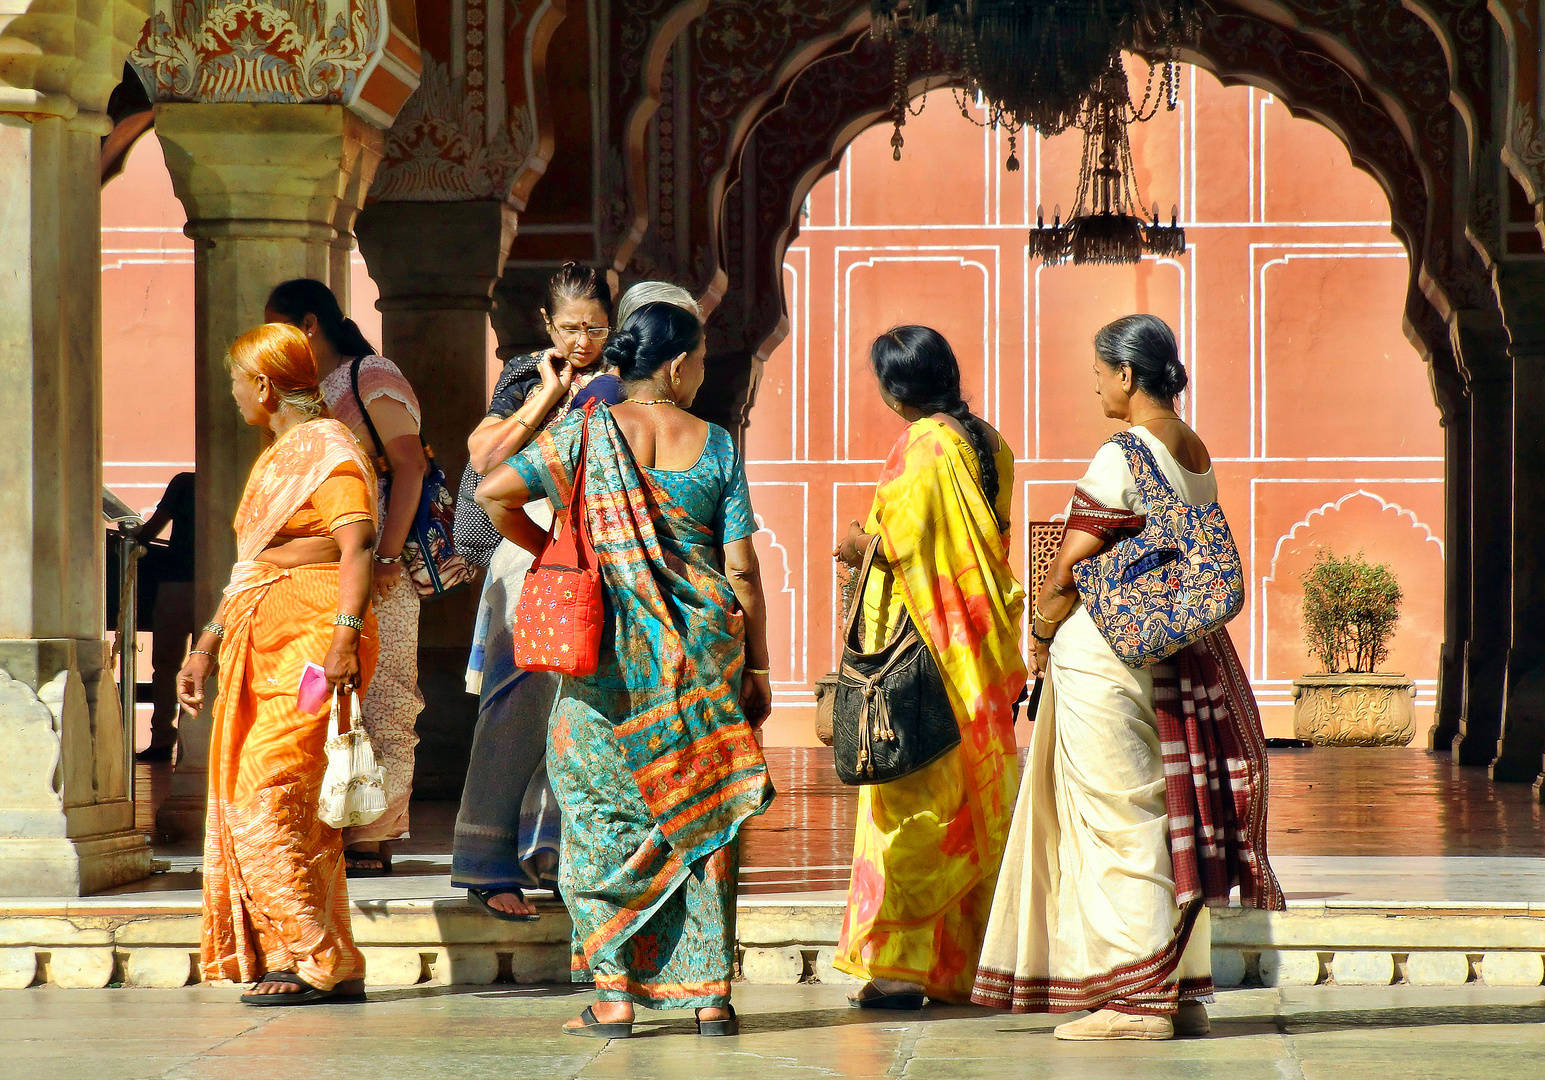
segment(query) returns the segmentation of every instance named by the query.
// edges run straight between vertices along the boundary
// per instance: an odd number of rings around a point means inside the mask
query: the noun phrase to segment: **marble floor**
[[[1537,1076],[1545,1048],[1545,990],[1486,987],[1253,989],[1219,992],[1211,1037],[1156,1043],[1062,1043],[1051,1036],[1052,1018],[1009,1015],[959,1007],[932,1007],[918,1014],[876,1014],[849,1009],[840,987],[736,987],[744,1032],[736,1038],[699,1040],[687,1012],[643,1013],[634,1039],[605,1043],[563,1036],[557,1027],[590,999],[568,987],[423,987],[373,993],[368,1004],[261,1010],[241,1006],[230,987],[190,987],[179,990],[0,991],[0,1080],[249,1080],[254,1077],[306,1080],[473,1080],[679,1080],[799,1080],[824,1077],[994,1080],[1142,1078],[1146,1080],[1388,1080],[1499,1080]]]
[[[1270,753],[1269,853],[1292,903],[1351,903],[1528,905],[1545,903],[1545,833],[1540,802],[1527,784],[1492,785],[1483,769],[1460,768],[1446,758],[1416,749],[1323,748]],[[742,853],[741,894],[768,898],[798,894],[812,899],[840,897],[847,885],[857,791],[838,782],[826,748],[773,748],[766,753],[778,796],[767,813],[747,823]],[[456,804],[443,802],[414,802],[412,838],[397,845],[395,874],[389,879],[351,881],[350,892],[357,899],[449,897],[449,855]],[[165,844],[157,849],[171,871],[121,891],[182,892],[196,900],[198,849]],[[152,826],[153,808],[166,788],[166,768],[137,767],[143,825]]]

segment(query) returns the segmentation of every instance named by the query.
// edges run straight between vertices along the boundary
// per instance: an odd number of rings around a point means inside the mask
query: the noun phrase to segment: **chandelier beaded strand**
[[[1028,250],[1048,265],[1097,263],[1128,264],[1139,262],[1144,254],[1172,257],[1185,251],[1185,231],[1178,223],[1178,210],[1172,209],[1171,223],[1161,225],[1157,203],[1153,207],[1151,220],[1145,220],[1132,160],[1128,124],[1152,118],[1160,100],[1173,101],[1179,70],[1174,60],[1164,62],[1164,77],[1157,96],[1153,93],[1154,64],[1150,71],[1147,91],[1141,104],[1131,103],[1124,67],[1118,55],[1102,77],[1091,100],[1077,124],[1085,133],[1078,187],[1072,214],[1064,223],[1057,207],[1052,225],[1044,224],[1044,211],[1038,207],[1036,227],[1030,231]]]
[[[974,124],[1007,131],[1007,171],[1019,171],[1018,136],[1028,127],[1049,138],[1075,126],[1084,131],[1084,150],[1073,213],[1064,224],[1058,209],[1049,228],[1039,210],[1029,249],[1049,263],[1137,262],[1144,253],[1170,256],[1186,249],[1175,210],[1168,226],[1162,225],[1155,205],[1151,221],[1145,219],[1132,165],[1128,125],[1151,119],[1162,100],[1171,111],[1178,105],[1178,47],[1195,38],[1200,22],[1200,0],[871,0],[872,37],[893,49],[893,157],[900,161],[910,100],[913,50],[928,50],[957,73],[964,88],[954,91],[962,114]],[[1121,56],[1124,49],[1165,54],[1162,63],[1151,63],[1142,103],[1133,104]],[[1165,77],[1155,96],[1155,73],[1162,66]],[[973,113],[972,102],[986,114],[981,121]]]

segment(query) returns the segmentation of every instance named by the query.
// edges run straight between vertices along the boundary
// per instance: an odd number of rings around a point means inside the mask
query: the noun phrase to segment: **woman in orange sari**
[[[239,555],[215,619],[205,627],[179,674],[179,699],[197,712],[218,657],[219,680],[212,721],[203,895],[202,975],[205,980],[256,981],[242,1001],[255,1005],[293,1005],[363,999],[364,961],[352,938],[340,832],[317,818],[330,713],[306,714],[297,707],[297,688],[306,662],[322,661],[331,689],[362,689],[368,682],[379,652],[374,616],[368,609],[377,510],[372,469],[349,429],[326,415],[314,357],[302,330],[268,323],[236,339],[227,357],[234,399],[246,423],[266,429],[269,444],[254,466],[234,521]]]

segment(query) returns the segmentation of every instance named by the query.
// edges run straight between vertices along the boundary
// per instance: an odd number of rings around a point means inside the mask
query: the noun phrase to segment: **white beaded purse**
[[[342,689],[333,693],[328,737],[324,745],[327,762],[318,804],[318,817],[325,824],[338,829],[367,825],[380,818],[387,808],[383,769],[377,764],[369,738],[362,725],[356,721],[360,714],[358,694],[350,690],[345,704]]]

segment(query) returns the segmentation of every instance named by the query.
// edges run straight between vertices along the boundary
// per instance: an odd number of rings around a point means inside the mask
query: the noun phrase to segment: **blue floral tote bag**
[[[1129,667],[1142,668],[1158,663],[1223,626],[1241,611],[1245,598],[1241,558],[1218,502],[1190,506],[1181,500],[1160,471],[1149,447],[1132,432],[1120,432],[1111,439],[1121,447],[1148,510],[1142,531],[1073,566],[1073,574],[1084,605],[1116,656]]]

